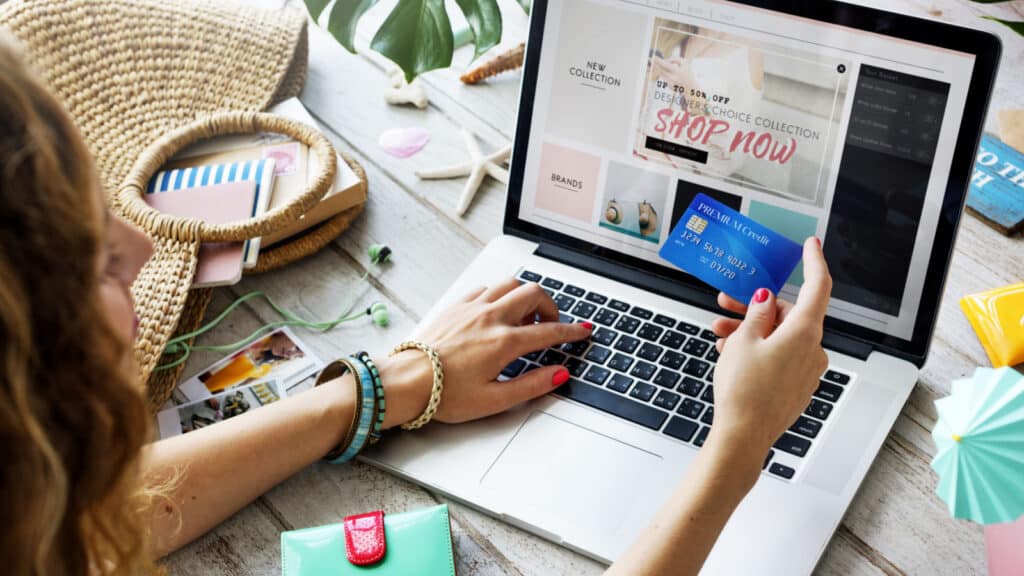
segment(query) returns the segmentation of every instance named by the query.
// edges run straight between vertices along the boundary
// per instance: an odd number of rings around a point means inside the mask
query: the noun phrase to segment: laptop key
[[[677,325],[676,329],[681,332],[691,335],[695,335],[699,334],[700,330],[698,326],[682,321],[680,321]]]
[[[703,389],[704,383],[697,379],[690,377],[684,377],[683,382],[679,385],[678,390],[679,391],[686,395],[694,398],[698,397]]]
[[[710,345],[708,342],[694,338],[690,338],[683,347],[682,351],[697,358],[701,358],[708,349]]]
[[[805,416],[800,416],[794,424],[789,429],[789,430],[802,435],[808,438],[815,438],[821,429],[822,423]]]
[[[501,371],[501,375],[509,378],[513,378],[519,375],[526,366],[526,362],[522,359],[516,359],[508,365]]]
[[[682,334],[672,330],[668,330],[661,339],[659,343],[664,346],[672,350],[679,350],[687,338]]]
[[[642,361],[638,361],[630,373],[630,375],[643,380],[650,380],[658,368],[652,364]]]
[[[636,331],[640,324],[640,320],[629,316],[622,316],[616,324],[614,329],[627,334],[631,334]]]
[[[602,305],[606,303],[608,299],[606,296],[593,292],[588,292],[585,297],[585,299],[596,304]]]
[[[690,398],[683,398],[682,402],[677,410],[677,413],[688,417],[692,419],[697,419],[705,407],[703,403],[697,401]]]
[[[544,279],[541,283],[543,287],[544,286],[550,288],[554,290],[559,290],[563,287],[564,283],[558,280],[549,277]]]
[[[592,333],[590,340],[593,342],[607,346],[613,342],[617,336],[617,333],[612,330],[605,328],[599,328],[596,332]]]
[[[664,369],[659,370],[653,381],[656,385],[670,389],[674,389],[681,376],[677,372],[669,370],[662,368]]]
[[[632,354],[636,350],[640,343],[641,342],[637,339],[627,335],[621,335],[614,346],[615,349],[628,354]]]
[[[545,351],[539,360],[540,364],[545,366],[558,365],[563,363],[566,359],[565,354],[554,350],[548,349],[550,350]]]
[[[649,323],[644,323],[637,333],[637,336],[643,339],[653,342],[657,342],[664,330],[662,327]]]
[[[610,326],[618,319],[619,315],[618,313],[606,308],[601,308],[593,318],[593,322],[606,326]]]
[[[662,314],[656,314],[653,319],[654,323],[670,329],[675,327],[676,322],[673,318],[666,316]]]
[[[582,288],[578,287],[574,285],[567,285],[563,287],[563,291],[570,295],[574,297],[582,297],[587,292]]]
[[[646,320],[653,318],[653,312],[649,310],[635,306],[629,311],[629,314],[638,318]]]
[[[571,314],[588,320],[594,313],[597,308],[594,304],[580,300],[572,310]]]
[[[575,342],[570,342],[562,344],[561,349],[564,352],[572,356],[580,356],[584,354],[591,343],[587,340],[582,340]]]
[[[614,374],[608,382],[607,387],[617,392],[625,394],[633,384],[633,379],[621,374]]]
[[[629,394],[631,397],[639,399],[645,402],[649,400],[655,393],[656,389],[653,385],[641,382],[635,385]]]
[[[690,358],[683,367],[683,372],[689,375],[699,378],[705,375],[710,366],[707,362],[693,358]]]
[[[685,442],[690,442],[700,425],[690,420],[674,416],[665,427],[663,431],[666,435],[676,438]]]
[[[651,406],[645,405],[605,389],[593,386],[575,379],[570,379],[566,384],[556,389],[555,393],[567,398],[606,412],[650,429],[658,430],[668,417],[666,413]]]
[[[696,446],[701,447],[703,446],[711,429],[707,426],[703,426],[698,433],[693,442]]]
[[[599,366],[591,366],[583,376],[584,380],[591,382],[598,385],[602,385],[608,378],[611,373],[610,371]]]
[[[714,401],[713,385],[709,384],[704,390],[700,398],[701,400],[709,403],[713,403]]]
[[[522,373],[521,374],[525,374],[531,371],[540,367],[538,364],[531,363],[527,363],[527,364]]]
[[[805,414],[819,420],[824,420],[828,418],[833,408],[832,404],[816,399],[812,399],[807,409],[805,410]]]
[[[704,357],[708,361],[714,363],[720,358],[720,354],[716,348],[712,346]]]
[[[834,403],[839,400],[839,398],[843,391],[843,387],[829,382],[820,381],[819,386],[814,393],[815,396]]]
[[[567,314],[563,313],[559,313],[559,322],[562,323],[574,323],[574,319],[570,316]]]
[[[524,355],[523,358],[526,358],[527,360],[534,361],[538,360],[538,359],[544,350],[538,350],[531,352]]]
[[[671,411],[676,407],[680,399],[680,395],[664,390],[660,390],[657,394],[653,402],[655,406]]]
[[[774,447],[785,452],[801,457],[806,455],[811,445],[811,441],[787,432],[785,433],[775,442]]]
[[[700,337],[703,339],[713,343],[717,341],[718,337],[715,333],[707,329],[701,330]]]
[[[775,454],[774,450],[770,449],[767,454],[762,466],[762,470],[766,468]]]
[[[620,312],[628,312],[630,305],[620,300],[612,299],[608,304],[609,307]]]
[[[714,406],[709,406],[701,418],[701,422],[710,426],[713,424],[714,410]]]
[[[663,351],[663,348],[654,344],[648,342],[643,344],[637,352],[637,356],[647,361],[654,362],[658,359]]]
[[[589,366],[589,364],[578,358],[571,357],[566,359],[565,366],[566,368],[573,377],[581,377]]]
[[[561,312],[569,312],[572,308],[576,301],[575,299],[565,294],[558,294],[554,297],[554,301],[556,305]]]
[[[682,367],[687,357],[677,352],[669,351],[662,357],[660,364],[672,370],[677,370]]]
[[[536,273],[527,270],[523,270],[519,276],[520,279],[529,282],[539,282],[542,278],[542,276]]]
[[[793,468],[777,463],[772,463],[769,469],[769,473],[770,473],[785,479],[790,479],[794,476],[795,472]]]
[[[713,365],[705,377],[705,379],[709,382],[713,382],[714,378],[715,368]]]
[[[611,350],[594,344],[587,353],[584,358],[589,361],[599,364],[603,364],[612,354]]]
[[[633,357],[622,354],[616,353],[607,364],[608,367],[623,373],[628,372],[634,361]]]
[[[840,373],[833,370],[828,370],[824,375],[824,379],[841,385],[844,385],[848,383],[850,379],[850,376],[845,374]]]

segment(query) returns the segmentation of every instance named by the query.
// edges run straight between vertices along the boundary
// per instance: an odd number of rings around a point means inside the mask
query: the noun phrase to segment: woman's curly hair
[[[143,393],[124,362],[130,345],[113,330],[106,316],[98,293],[105,237],[106,215],[94,162],[64,109],[26,65],[14,42],[0,37],[0,455],[0,517],[4,525],[0,548],[4,573],[24,575],[136,574],[153,571],[140,514],[138,461],[141,447],[149,438],[150,419]]]

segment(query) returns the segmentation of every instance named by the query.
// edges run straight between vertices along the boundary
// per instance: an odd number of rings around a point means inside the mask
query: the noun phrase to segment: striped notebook
[[[273,191],[273,182],[276,163],[272,157],[259,160],[255,160],[180,168],[159,172],[150,181],[146,189],[147,194],[156,194],[216,184],[246,181],[255,181],[256,189],[250,216],[255,217],[265,212],[269,205]],[[243,264],[247,269],[255,266],[260,251],[260,238],[255,238],[246,242],[244,247]]]

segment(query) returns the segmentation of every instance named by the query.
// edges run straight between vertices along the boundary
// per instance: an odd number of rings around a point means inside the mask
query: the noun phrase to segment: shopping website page
[[[815,235],[821,238],[834,281],[831,316],[904,339],[911,338],[974,60],[973,56],[759,9],[709,1],[551,0],[546,17],[519,218],[663,266],[672,266],[658,256],[659,248],[697,193],[704,193],[796,241]],[[802,266],[796,268],[782,293],[793,298],[803,281]]]

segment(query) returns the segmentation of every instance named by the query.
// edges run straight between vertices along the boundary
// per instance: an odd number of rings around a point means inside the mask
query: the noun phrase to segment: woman
[[[348,375],[280,402],[191,433],[145,446],[149,420],[140,383],[132,381],[131,347],[136,324],[129,286],[152,252],[147,238],[105,210],[96,172],[80,137],[59,105],[9,46],[0,43],[0,424],[4,463],[0,470],[0,516],[5,526],[0,553],[10,574],[137,574],[154,570],[153,560],[191,541],[282,480],[325,455],[344,438],[352,419],[355,391]],[[818,243],[805,246],[805,284],[796,306],[776,302],[766,290],[760,291],[750,309],[722,296],[724,307],[746,315],[746,320],[719,320],[715,325],[722,354],[716,374],[716,417],[714,429],[679,489],[635,546],[609,572],[614,573],[696,573],[733,508],[757,479],[764,453],[807,403],[827,360],[819,344],[830,284]],[[418,334],[444,357],[445,389],[435,420],[453,423],[484,417],[550,391],[569,377],[562,366],[543,367],[504,384],[494,380],[504,365],[528,351],[589,337],[590,325],[557,323],[557,307],[538,286],[510,281],[474,291]],[[385,390],[388,428],[415,418],[425,407],[433,383],[430,365],[416,350],[377,360]],[[522,322],[539,314],[542,322]]]

